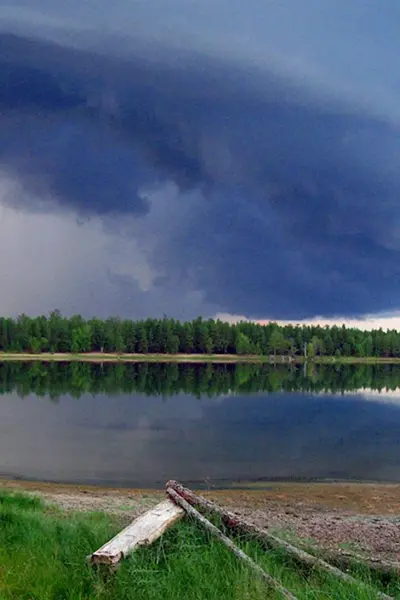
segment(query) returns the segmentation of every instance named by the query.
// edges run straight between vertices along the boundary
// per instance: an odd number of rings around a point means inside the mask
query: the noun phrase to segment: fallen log
[[[332,551],[328,554],[331,558],[331,560],[336,560],[343,563],[347,567],[356,562],[356,563],[364,565],[369,568],[387,574],[400,574],[400,563],[395,561],[389,561],[384,559],[371,556],[362,555],[352,551],[340,549],[336,552]]]
[[[255,538],[267,544],[271,547],[285,550],[288,554],[303,564],[306,564],[326,572],[350,584],[360,586],[371,587],[357,580],[350,575],[323,560],[312,555],[294,546],[288,542],[270,533],[266,529],[261,529],[243,520],[236,515],[222,508],[215,503],[201,496],[196,494],[191,490],[183,486],[178,481],[170,480],[166,485],[168,494],[170,495],[169,490],[173,490],[177,494],[186,501],[189,505],[198,507],[205,511],[218,517],[227,528],[234,532]],[[376,596],[382,600],[393,600],[393,598],[380,591],[376,591]]]
[[[208,531],[217,538],[237,557],[244,562],[263,579],[265,583],[286,598],[290,600],[297,600],[293,594],[287,590],[275,579],[265,571],[238,547],[214,525],[203,516],[180,495],[173,488],[167,488],[167,493],[177,505],[186,511],[188,515],[195,519]]]
[[[98,550],[88,557],[89,562],[94,565],[106,565],[113,567],[118,564],[121,560],[140,546],[149,545],[159,538],[162,534],[185,514],[184,510],[171,501],[167,499],[137,518],[132,523],[104,545]]]
[[[379,575],[398,575],[400,572],[400,563],[395,561],[391,561],[378,557],[369,556],[340,548],[338,549],[330,549],[319,546],[315,546],[311,548],[306,544],[299,541],[298,543],[304,550],[316,555],[323,560],[327,561],[343,569],[347,569],[355,564],[360,565],[374,571]]]

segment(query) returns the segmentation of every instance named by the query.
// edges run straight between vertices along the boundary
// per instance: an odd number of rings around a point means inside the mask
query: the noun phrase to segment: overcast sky
[[[397,0],[249,0],[116,0],[112,5],[104,0],[64,0],[14,0],[0,3],[0,238],[1,314],[44,313],[56,307],[67,313],[145,317],[166,314],[180,318],[220,314],[265,320],[323,319],[399,326],[400,296],[400,89],[399,48],[400,6]]]

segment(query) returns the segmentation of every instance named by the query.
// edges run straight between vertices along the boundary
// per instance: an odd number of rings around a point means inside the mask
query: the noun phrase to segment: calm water
[[[295,368],[291,370],[272,366],[232,365],[178,365],[142,364],[138,365],[30,364],[7,363],[0,366],[0,476],[56,481],[150,487],[163,485],[168,478],[176,478],[195,485],[227,485],[232,482],[275,479],[331,478],[400,481],[400,367],[383,366]]]

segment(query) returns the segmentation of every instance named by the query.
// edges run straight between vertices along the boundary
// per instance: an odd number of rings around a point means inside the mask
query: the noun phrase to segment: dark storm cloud
[[[160,229],[152,260],[155,267],[163,266],[165,277],[158,280],[160,286],[171,282],[204,292],[206,300],[227,312],[279,318],[298,318],[321,314],[360,314],[399,308],[400,211],[398,170],[400,147],[397,128],[365,111],[311,93],[273,73],[246,69],[193,54],[175,54],[154,49],[152,56],[120,59],[5,35],[0,40],[1,162],[36,194],[48,192],[60,204],[88,214],[133,213],[141,217],[145,237],[150,208],[140,191],[146,186],[174,181],[180,190],[179,201],[170,204],[177,217]],[[195,191],[198,197],[183,220],[178,216],[187,200],[187,191]]]

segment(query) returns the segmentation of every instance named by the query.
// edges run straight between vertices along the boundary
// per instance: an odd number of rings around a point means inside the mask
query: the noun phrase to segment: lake
[[[304,480],[325,479],[400,481],[400,367],[387,365],[306,366],[288,367],[268,365],[173,364],[1,363],[0,368],[0,477],[49,481],[136,487],[160,487],[172,477],[198,487],[213,485],[224,487],[236,482],[265,482],[278,479]]]

